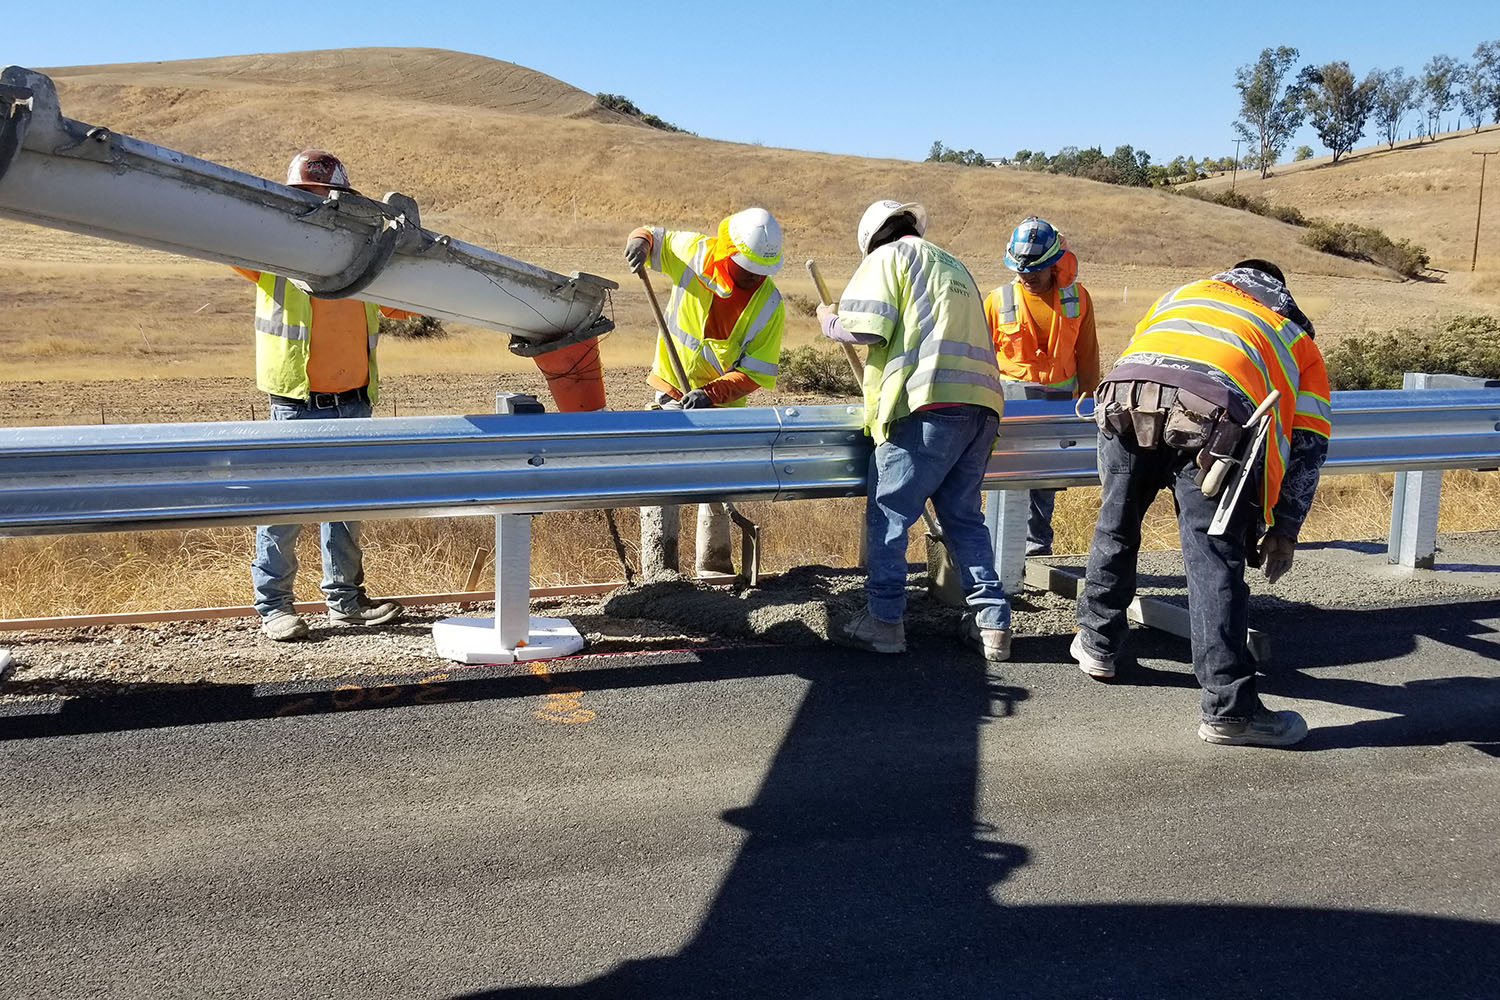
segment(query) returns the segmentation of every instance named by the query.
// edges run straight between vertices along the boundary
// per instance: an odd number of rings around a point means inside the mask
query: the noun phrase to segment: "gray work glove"
[[[639,271],[645,263],[650,251],[650,241],[643,237],[637,236],[629,239],[624,249],[624,259],[632,272]]]
[[[712,408],[715,404],[704,389],[698,388],[690,391],[682,398],[680,404],[683,409]]]
[[[1291,567],[1294,561],[1295,541],[1275,531],[1267,532],[1261,546],[1264,576],[1269,584],[1275,584]]]

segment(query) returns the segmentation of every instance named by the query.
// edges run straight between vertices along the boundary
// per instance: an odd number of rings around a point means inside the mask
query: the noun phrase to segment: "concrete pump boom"
[[[511,351],[530,357],[597,336],[612,329],[614,322],[603,314],[612,280],[579,272],[566,276],[421,228],[416,202],[396,192],[379,201],[340,191],[325,198],[62,116],[53,82],[43,74],[13,66],[0,73],[0,217],[281,275],[304,282],[312,293],[325,299],[351,296],[428,315],[497,329],[512,334]]]

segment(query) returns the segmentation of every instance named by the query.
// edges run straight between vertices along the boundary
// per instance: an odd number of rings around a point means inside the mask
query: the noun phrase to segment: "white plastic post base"
[[[466,664],[501,664],[522,661],[554,658],[578,652],[586,645],[584,638],[567,619],[532,616],[530,620],[528,637],[524,645],[511,648],[505,646],[492,618],[452,617],[433,623],[432,630],[437,653],[444,658]]]
[[[10,668],[12,661],[11,653],[8,650],[0,649],[0,680],[3,680]]]

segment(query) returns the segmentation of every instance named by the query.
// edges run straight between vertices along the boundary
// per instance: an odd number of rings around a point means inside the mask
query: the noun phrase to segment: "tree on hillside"
[[[1232,124],[1236,131],[1256,150],[1254,158],[1264,179],[1302,121],[1301,92],[1294,86],[1283,89],[1283,82],[1298,54],[1298,49],[1282,46],[1275,49],[1264,48],[1256,63],[1237,68],[1235,87],[1240,94],[1242,102],[1240,117]]]
[[[1440,129],[1442,115],[1454,107],[1457,78],[1460,68],[1456,60],[1446,55],[1437,55],[1424,64],[1421,82],[1421,90],[1426,116],[1428,139],[1433,138]]]
[[[1301,145],[1293,152],[1293,162],[1300,162],[1312,158],[1314,154],[1313,149],[1309,146],[1305,145]]]
[[[1340,157],[1350,151],[1362,136],[1374,104],[1378,81],[1374,71],[1357,83],[1347,62],[1335,61],[1316,68],[1308,67],[1299,77],[1305,108],[1312,126],[1322,142],[1332,153],[1332,162],[1337,163]]]
[[[601,92],[595,95],[597,102],[605,108],[636,118],[644,124],[659,130],[676,133],[693,134],[652,114],[645,113],[631,101],[622,95]]]
[[[1492,41],[1479,44],[1474,51],[1474,62],[1471,68],[1471,74],[1477,78],[1485,96],[1485,106],[1491,111],[1493,123],[1500,123],[1500,41]]]
[[[1406,113],[1417,108],[1417,79],[1405,75],[1401,66],[1388,70],[1372,70],[1370,76],[1376,83],[1372,112],[1376,123],[1388,144],[1388,148],[1392,148],[1399,137],[1400,125]]]
[[[1460,78],[1457,85],[1457,98],[1460,109],[1461,119],[1468,119],[1477,133],[1481,125],[1488,105],[1488,94],[1486,80],[1482,72],[1475,67],[1460,66]]]
[[[942,141],[934,141],[931,146],[925,162],[953,163],[966,166],[988,166],[989,162],[984,156],[971,149],[961,151],[946,147]]]

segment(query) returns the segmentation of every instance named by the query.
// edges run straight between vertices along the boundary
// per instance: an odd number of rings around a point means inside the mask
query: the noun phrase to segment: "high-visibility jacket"
[[[255,318],[257,387],[268,394],[304,399],[310,396],[307,367],[311,351],[310,343],[313,309],[310,295],[284,277],[263,271],[256,279],[257,295]],[[381,308],[367,301],[364,306],[368,356],[368,392],[372,405],[378,398],[378,372],[376,356]],[[400,315],[410,315],[398,310],[391,310]]]
[[[1092,322],[1091,303],[1085,289],[1076,279],[1076,258],[1068,251],[1058,266],[1058,282],[1052,290],[1052,321],[1050,330],[1040,330],[1024,306],[1023,289],[1018,279],[994,289],[984,300],[985,315],[997,353],[997,360],[1002,378],[1039,384],[1048,388],[1078,392],[1081,373],[1086,383],[1082,388],[1084,393],[1093,392],[1098,380],[1097,339]],[[1080,373],[1080,363],[1086,356],[1088,371]],[[1071,260],[1071,269],[1061,266]]]
[[[782,295],[769,278],[763,279],[740,313],[727,339],[710,339],[703,336],[710,308],[718,292],[702,276],[711,238],[699,233],[650,228],[652,246],[648,265],[674,282],[663,316],[690,384],[684,391],[704,385],[732,371],[740,371],[762,388],[773,388],[777,379],[784,324]],[[663,342],[658,338],[652,371],[654,377],[675,386],[677,381]],[[722,405],[745,406],[744,396]]]
[[[918,237],[907,236],[878,248],[862,259],[839,302],[839,322],[847,332],[876,335],[880,340],[870,345],[864,373],[865,429],[879,444],[887,439],[891,424],[926,406],[937,404],[977,404],[1000,414],[1003,410],[1002,386],[993,345],[984,318],[979,290],[964,265],[939,247]]]
[[[1272,411],[1273,427],[1262,482],[1262,512],[1270,525],[1286,469],[1293,431],[1304,430],[1328,438],[1331,434],[1330,387],[1322,355],[1308,331],[1229,283],[1209,279],[1190,283],[1161,297],[1139,324],[1119,363],[1130,364],[1131,356],[1148,354],[1206,364],[1224,374],[1256,407],[1276,388],[1282,394]]]

